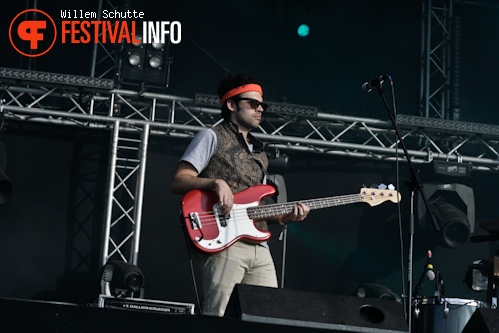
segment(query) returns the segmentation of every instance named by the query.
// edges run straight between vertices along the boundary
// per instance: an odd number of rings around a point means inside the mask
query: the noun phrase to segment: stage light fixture
[[[428,200],[430,209],[441,228],[441,240],[445,246],[452,248],[457,248],[463,245],[468,241],[470,234],[474,234],[475,222],[475,206],[473,189],[467,186],[460,184],[440,184],[424,183],[423,189]],[[427,226],[426,220],[426,209],[421,198],[419,198],[418,205],[418,213],[420,226],[424,228]]]
[[[435,160],[431,162],[435,173],[447,176],[465,176],[469,177],[474,166],[470,163],[456,163],[454,162],[440,161]]]
[[[135,37],[138,42],[125,45],[122,51],[119,72],[119,80],[122,85],[128,85],[146,87],[151,87],[164,88],[168,87],[170,63],[169,52],[169,44],[163,43],[156,43],[146,44],[142,43],[142,36],[140,31]]]
[[[143,43],[143,39],[141,34],[136,34],[135,38],[132,42],[132,45],[136,47],[140,47]]]
[[[114,80],[95,77],[88,77],[47,72],[0,67],[0,81],[7,82],[36,83],[40,83],[44,85],[55,86],[62,86],[65,88],[92,90],[110,90],[115,88],[115,84]]]
[[[457,133],[474,134],[479,133],[482,135],[493,135],[495,136],[499,134],[499,126],[495,125],[491,125],[451,120],[431,118],[432,117],[423,117],[398,114],[397,117],[397,124],[404,128],[406,126],[423,128],[427,131],[446,133]]]
[[[288,165],[289,159],[290,158],[286,155],[281,153],[278,149],[274,149],[273,151],[269,149],[266,154],[268,159],[269,164],[267,169],[269,173],[274,174],[284,174],[286,171]]]
[[[135,52],[131,52],[128,57],[128,61],[131,66],[138,66],[140,65],[142,61],[141,56],[139,53]]]
[[[154,42],[151,44],[154,49],[159,50],[163,48],[164,46],[165,48],[165,44],[163,43],[158,43]]]
[[[103,268],[101,279],[101,292],[103,295],[121,297],[130,297],[142,288],[144,281],[144,276],[140,268],[135,265],[122,261],[113,260],[107,262]]]
[[[160,69],[160,68],[162,64],[162,59],[160,56],[156,55],[151,55],[149,59],[149,63],[150,67],[156,69]]]
[[[302,24],[298,27],[297,32],[300,37],[305,37],[309,35],[310,31],[310,29],[308,25],[306,24]]]
[[[430,208],[440,225],[442,230],[442,239],[445,244],[452,248],[457,248],[467,242],[470,234],[470,229],[469,222],[466,215],[460,209],[453,205],[444,201],[443,202],[437,201],[430,204]]]

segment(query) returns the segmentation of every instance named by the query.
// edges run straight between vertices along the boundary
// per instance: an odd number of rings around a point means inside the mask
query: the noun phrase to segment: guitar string
[[[370,194],[351,194],[353,195],[348,195],[318,199],[313,199],[276,204],[258,206],[254,206],[242,208],[234,208],[231,212],[231,218],[236,220],[240,218],[245,218],[247,217],[251,219],[250,215],[252,215],[256,218],[262,218],[275,216],[282,214],[291,212],[294,207],[298,202],[302,202],[308,205],[312,209],[322,208],[326,204],[326,208],[351,203],[361,202],[362,198],[374,196],[373,201],[380,200],[376,195]],[[198,215],[201,227],[213,225],[218,223],[216,216],[214,211],[206,211],[208,212],[199,213]],[[390,199],[392,195],[383,195],[382,200]],[[254,214],[248,213],[249,210],[258,212],[251,212]],[[273,214],[268,214],[269,211]]]
[[[239,208],[235,208],[231,211],[235,212],[235,211],[239,212],[249,210],[264,211],[263,214],[257,212],[253,214],[247,214],[250,215],[259,215],[256,217],[267,217],[276,216],[282,213],[291,212],[295,205],[299,202],[305,203],[311,207],[311,209],[315,209],[319,206],[323,207],[326,201],[326,207],[331,207],[337,204],[344,204],[346,197],[351,197],[347,203],[354,203],[359,201],[360,194],[344,196],[342,200],[336,199],[328,198],[318,199],[306,200],[276,204],[257,206],[253,206],[237,209]],[[198,215],[214,215],[214,211],[208,211]],[[314,202],[319,202],[320,200],[321,204],[317,204]],[[327,202],[334,203],[332,204],[327,204]],[[271,214],[266,213],[270,210]]]
[[[260,211],[261,213],[256,212],[252,215],[257,215],[257,217],[267,217],[279,215],[279,213],[283,213],[290,212],[295,205],[299,202],[303,202],[310,206],[313,210],[324,206],[329,207],[352,203],[360,202],[365,197],[370,197],[374,195],[370,194],[354,194],[352,195],[347,195],[339,197],[333,197],[317,199],[313,199],[291,202],[257,206],[246,207],[241,210],[251,210]],[[375,194],[371,202],[375,202],[380,200],[384,201],[393,198],[392,194],[387,195],[381,195],[377,199]],[[207,211],[200,214],[213,215],[214,211]],[[233,211],[237,211],[235,207]]]

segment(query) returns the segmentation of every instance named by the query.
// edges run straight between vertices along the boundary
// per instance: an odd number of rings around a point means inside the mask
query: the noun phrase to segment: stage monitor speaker
[[[481,308],[476,309],[464,328],[462,333],[486,333],[499,332],[499,309]]]
[[[334,330],[334,332],[345,332],[394,333],[409,332],[402,305],[396,301],[317,293],[285,289],[271,288],[247,285],[236,285],[226,310],[225,316],[247,321],[294,326],[309,327]]]

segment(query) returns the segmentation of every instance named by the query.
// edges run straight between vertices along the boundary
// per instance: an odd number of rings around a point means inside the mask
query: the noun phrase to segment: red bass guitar
[[[235,194],[233,207],[228,217],[223,216],[220,212],[219,202],[216,193],[212,191],[192,190],[184,196],[181,205],[183,223],[187,231],[188,236],[194,245],[200,250],[207,253],[214,253],[224,250],[238,240],[243,239],[260,242],[268,240],[272,234],[268,231],[262,231],[256,228],[254,221],[292,212],[298,201],[266,205],[260,205],[261,199],[275,194],[275,188],[269,185],[258,185]],[[399,202],[401,196],[397,191],[388,189],[380,189],[362,188],[359,194],[346,195],[316,199],[303,200],[299,201],[308,205],[311,210],[364,202],[372,206],[378,205],[386,201]]]

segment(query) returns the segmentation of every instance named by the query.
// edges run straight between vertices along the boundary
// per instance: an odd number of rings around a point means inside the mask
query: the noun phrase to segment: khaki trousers
[[[206,315],[219,316],[223,316],[229,299],[236,284],[246,284],[277,288],[278,284],[274,263],[269,248],[256,244],[250,244],[240,241],[238,241],[226,249],[215,254],[202,254],[200,257],[201,273],[204,295],[202,312]]]

